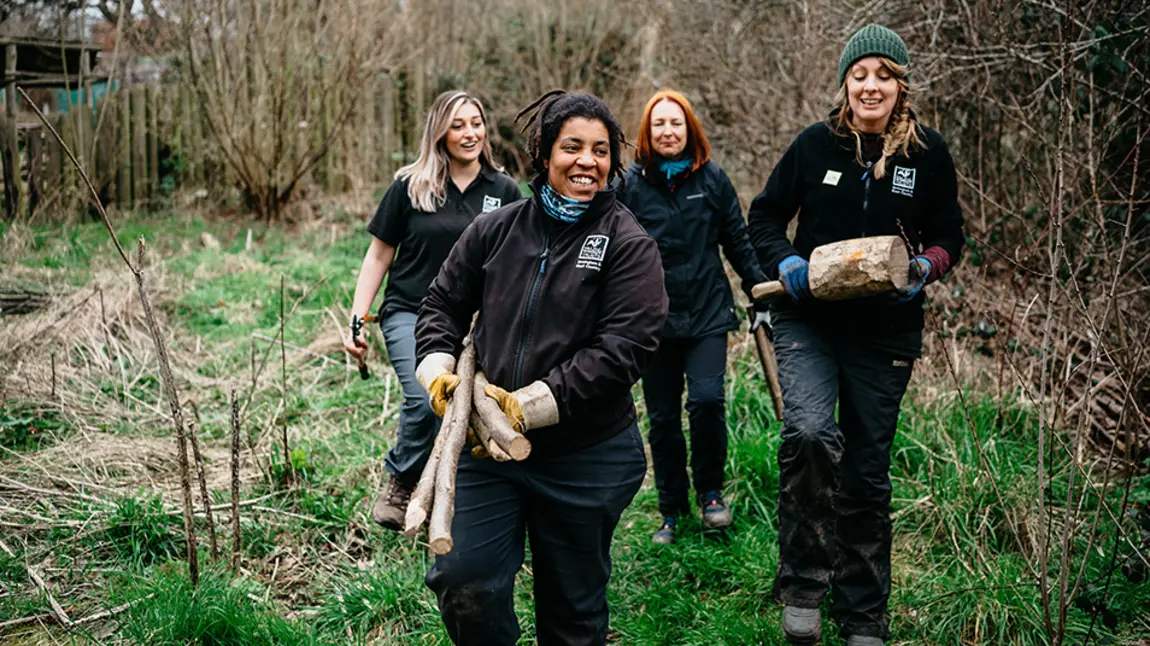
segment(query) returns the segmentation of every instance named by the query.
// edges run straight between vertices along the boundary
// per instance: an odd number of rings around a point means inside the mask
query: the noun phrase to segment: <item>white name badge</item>
[[[823,184],[834,186],[838,184],[842,174],[841,172],[832,170],[828,170],[823,180]]]

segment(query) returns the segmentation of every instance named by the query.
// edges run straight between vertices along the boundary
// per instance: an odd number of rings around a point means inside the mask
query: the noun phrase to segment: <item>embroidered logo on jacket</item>
[[[576,267],[586,269],[593,269],[599,271],[606,254],[609,240],[608,236],[595,234],[597,235],[589,235],[585,240],[580,250],[577,260]]]
[[[482,213],[486,213],[501,207],[501,198],[485,195],[483,200],[482,209]]]
[[[913,194],[915,183],[916,169],[912,168],[906,168],[895,166],[894,173],[892,180],[892,192],[913,198]]]

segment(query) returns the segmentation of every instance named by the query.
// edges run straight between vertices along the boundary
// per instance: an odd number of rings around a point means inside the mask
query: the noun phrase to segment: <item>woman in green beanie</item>
[[[915,360],[921,353],[925,285],[939,279],[957,260],[964,241],[954,165],[941,134],[919,123],[910,104],[909,59],[904,42],[893,30],[870,24],[854,34],[839,59],[837,104],[828,119],[809,126],[795,139],[750,207],[748,231],[762,267],[782,280],[788,293],[771,304],[772,325],[785,410],[780,451],[779,520],[780,560],[773,591],[784,604],[783,629],[790,644],[815,644],[821,637],[820,608],[829,591],[832,616],[850,646],[880,646],[888,636],[887,602],[890,594],[891,520],[890,453],[901,403]],[[909,284],[901,292],[848,301],[826,302],[812,299],[808,281],[808,259],[813,248],[835,241],[879,235],[900,235],[910,251]],[[788,223],[801,212],[793,242],[786,237]]]

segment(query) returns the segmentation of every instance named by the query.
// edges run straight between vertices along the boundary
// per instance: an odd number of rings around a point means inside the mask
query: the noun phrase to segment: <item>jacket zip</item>
[[[541,282],[544,275],[551,248],[551,239],[549,233],[545,233],[545,241],[544,248],[539,256],[540,262],[539,269],[532,282],[527,303],[519,345],[517,349],[513,384],[512,389],[522,388],[522,373],[531,326],[535,312],[536,299]]]
[[[864,183],[864,196],[862,208],[862,218],[861,237],[867,237],[867,233],[866,226],[869,220],[868,208],[869,202],[869,194],[871,185],[872,173],[872,162],[867,162],[867,168],[863,175]]]

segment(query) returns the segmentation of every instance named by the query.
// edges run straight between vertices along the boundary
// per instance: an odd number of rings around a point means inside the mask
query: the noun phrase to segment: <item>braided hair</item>
[[[589,93],[552,90],[545,93],[517,114],[516,121],[527,120],[521,132],[527,136],[527,152],[535,173],[545,177],[547,173],[546,164],[550,158],[553,146],[563,125],[571,118],[584,118],[602,122],[607,129],[610,148],[610,167],[607,182],[622,174],[622,148],[625,143],[623,130],[603,100]]]
[[[908,68],[885,57],[879,57],[882,65],[888,69],[899,84],[899,93],[882,136],[883,143],[882,156],[873,168],[873,176],[877,179],[884,177],[888,160],[897,154],[908,155],[911,149],[925,149],[925,144],[920,136],[917,120],[913,114],[910,99],[911,92],[907,80]],[[846,80],[838,91],[838,99],[840,106],[835,122],[835,131],[840,134],[850,133],[856,141],[856,158],[860,165],[865,165],[862,153],[863,146],[861,134],[851,121],[852,111],[849,104]]]

